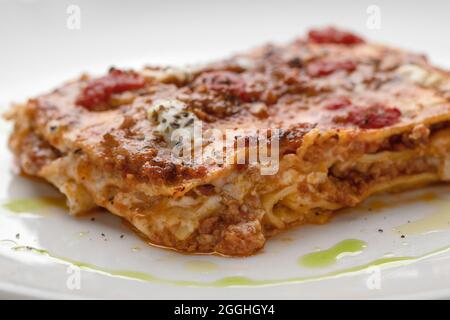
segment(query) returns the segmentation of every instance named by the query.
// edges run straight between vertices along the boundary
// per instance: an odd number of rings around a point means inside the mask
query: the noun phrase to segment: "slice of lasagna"
[[[14,107],[8,116],[15,124],[10,143],[22,171],[28,175],[44,178],[66,195],[70,211],[74,216],[100,206],[123,218],[154,244],[192,253],[215,253],[240,256],[252,254],[263,248],[266,238],[290,227],[307,223],[324,223],[333,211],[356,205],[373,193],[419,187],[427,183],[450,180],[450,74],[430,65],[424,56],[365,41],[357,35],[330,27],[313,31],[286,45],[269,45],[217,62],[194,68],[146,67],[138,71],[111,69],[106,75],[95,77],[85,75],[46,94]],[[267,170],[268,162],[261,161],[260,147],[267,147],[272,170]],[[266,135],[266,140],[255,139],[261,133]]]

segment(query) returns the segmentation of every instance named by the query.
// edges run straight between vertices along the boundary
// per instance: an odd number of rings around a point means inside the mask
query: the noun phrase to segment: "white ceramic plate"
[[[339,215],[331,223],[321,226],[307,226],[290,231],[272,239],[261,253],[249,258],[225,258],[210,256],[189,256],[149,246],[137,237],[117,218],[104,212],[82,218],[74,218],[67,215],[67,211],[48,200],[60,196],[45,183],[28,180],[13,173],[12,158],[6,147],[8,125],[2,122],[0,128],[0,290],[0,298],[145,298],[156,299],[173,298],[210,299],[315,298],[450,298],[450,198],[448,186],[437,186],[402,194],[377,196],[358,208]],[[244,6],[232,1],[212,5],[210,1],[178,2],[173,1],[128,3],[126,8],[115,2],[87,1],[53,2],[29,1],[0,1],[0,35],[3,42],[0,63],[0,101],[4,108],[10,101],[21,101],[27,96],[50,88],[62,80],[75,76],[82,70],[101,71],[112,64],[138,66],[144,62],[165,63],[185,63],[221,57],[231,52],[270,40],[286,40],[305,31],[307,26],[334,23],[356,29],[367,36],[429,53],[434,61],[449,66],[450,46],[439,37],[440,30],[449,30],[448,19],[439,19],[449,8],[444,2],[431,8],[424,3],[411,8],[408,2],[379,1],[382,17],[381,30],[370,30],[366,28],[368,2],[332,1],[306,5],[299,2],[260,1]],[[366,247],[352,254],[341,255],[334,264],[321,267],[307,267],[298,260],[306,254],[327,249],[346,239],[365,241]],[[81,7],[81,30],[66,29],[67,7],[70,3]],[[405,239],[394,228],[402,225],[409,225]],[[425,218],[423,223],[414,223]]]

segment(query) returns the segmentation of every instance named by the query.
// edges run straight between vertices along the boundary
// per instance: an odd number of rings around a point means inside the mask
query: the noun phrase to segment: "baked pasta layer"
[[[75,215],[101,207],[125,219],[152,243],[191,253],[216,253],[239,256],[252,254],[263,248],[266,238],[287,228],[306,223],[324,223],[335,210],[356,205],[373,193],[398,190],[450,179],[450,81],[448,72],[430,65],[424,56],[377,44],[368,43],[357,35],[331,28],[312,31],[286,45],[267,45],[225,60],[198,67],[180,68],[148,66],[136,71],[112,69],[101,78],[85,75],[50,92],[13,107],[7,117],[16,123],[9,143],[24,174],[45,178],[66,195],[70,212]],[[200,123],[205,133],[210,129],[225,135],[227,130],[254,129],[265,131],[279,143],[277,170],[269,174],[262,174],[262,164],[232,161],[219,162],[216,157],[186,158],[173,156],[174,142],[170,136],[177,129],[193,130],[194,123]],[[241,154],[248,158],[252,133],[244,133],[243,145],[234,144],[229,159]],[[218,141],[201,132],[203,151],[222,149]]]

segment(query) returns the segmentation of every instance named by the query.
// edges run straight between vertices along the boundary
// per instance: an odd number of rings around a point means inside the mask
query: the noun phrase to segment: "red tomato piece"
[[[143,77],[136,73],[128,71],[124,71],[116,69],[111,69],[107,75],[96,79],[89,81],[87,85],[77,97],[76,103],[88,109],[93,110],[97,107],[107,104],[109,99],[112,94],[121,93],[126,91],[139,89],[145,87],[145,81]]]
[[[366,42],[362,38],[350,32],[339,30],[333,27],[330,27],[322,29],[314,29],[308,32],[308,41],[310,42],[322,44],[334,44],[351,45],[360,44]]]
[[[350,123],[356,125],[361,128],[366,129],[374,129],[381,128],[392,125],[398,122],[401,116],[401,111],[396,108],[388,107],[379,104],[364,108],[359,108],[349,112],[344,122]]]

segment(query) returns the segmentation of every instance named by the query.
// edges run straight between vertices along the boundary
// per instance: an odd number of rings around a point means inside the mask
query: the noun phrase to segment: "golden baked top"
[[[221,130],[251,128],[273,131],[278,128],[281,155],[295,152],[307,134],[313,131],[376,138],[404,130],[421,123],[428,124],[441,123],[450,119],[450,86],[449,73],[431,66],[424,56],[367,42],[353,34],[330,27],[312,31],[286,45],[267,45],[225,60],[198,67],[180,68],[148,66],[138,71],[124,71],[112,68],[106,75],[97,78],[85,75],[54,90],[15,108],[15,118],[27,117],[34,130],[59,153],[84,153],[102,170],[114,171],[131,181],[146,182],[172,187],[188,180],[203,179],[226,168],[214,163],[191,163],[171,158],[173,146],[168,135],[178,128],[191,128],[199,120],[204,129],[212,128]],[[216,143],[211,139],[205,143]]]

